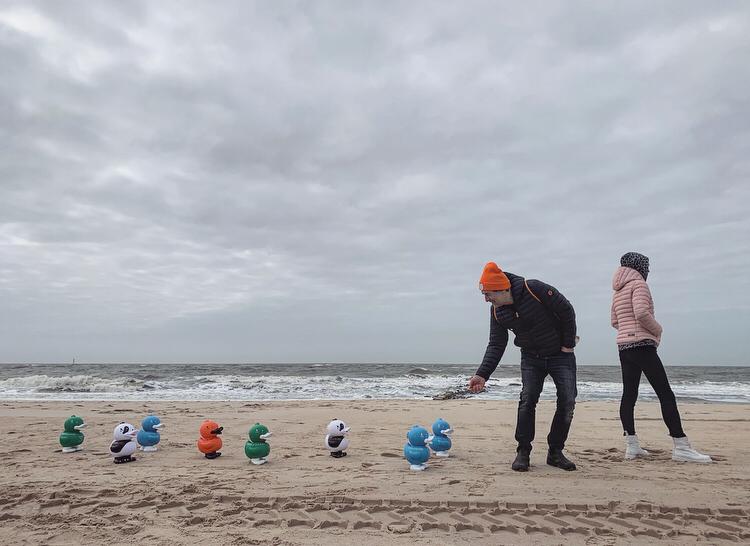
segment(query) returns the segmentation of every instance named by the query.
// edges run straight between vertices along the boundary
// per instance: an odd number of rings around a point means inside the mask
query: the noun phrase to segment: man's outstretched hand
[[[477,375],[475,375],[470,379],[468,388],[471,392],[478,393],[485,389],[485,384],[486,380],[482,377]]]

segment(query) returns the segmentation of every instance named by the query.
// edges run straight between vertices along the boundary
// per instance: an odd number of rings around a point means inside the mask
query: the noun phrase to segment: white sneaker
[[[681,438],[673,438],[674,446],[672,456],[672,460],[683,462],[709,463],[713,462],[710,456],[701,453],[692,448],[686,436]]]
[[[640,447],[639,442],[637,435],[625,435],[626,443],[625,459],[630,460],[635,459],[641,457],[645,457],[649,456],[649,452],[645,450]]]

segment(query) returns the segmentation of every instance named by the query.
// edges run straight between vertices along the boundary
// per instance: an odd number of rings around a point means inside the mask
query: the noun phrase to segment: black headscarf
[[[631,268],[639,272],[646,281],[649,271],[649,258],[642,254],[635,252],[628,252],[621,257],[620,264],[622,266]]]

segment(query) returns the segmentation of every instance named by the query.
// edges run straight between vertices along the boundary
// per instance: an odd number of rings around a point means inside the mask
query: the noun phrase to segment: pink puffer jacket
[[[661,338],[662,328],[654,316],[654,305],[648,285],[640,273],[630,267],[619,267],[616,271],[613,278],[613,287],[614,291],[611,312],[611,324],[618,332],[616,340],[618,345],[650,339],[658,344]]]

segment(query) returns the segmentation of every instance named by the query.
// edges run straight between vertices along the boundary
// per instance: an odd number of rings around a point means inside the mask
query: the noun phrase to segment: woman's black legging
[[[643,346],[624,350],[619,352],[623,382],[623,392],[620,407],[620,418],[625,432],[631,435],[635,434],[634,415],[634,409],[638,396],[638,391],[642,371],[659,398],[663,419],[669,430],[670,436],[680,438],[685,436],[681,425],[681,421],[674,394],[671,388],[663,365],[656,351],[656,347],[650,346]]]

